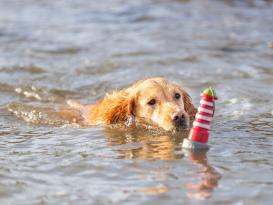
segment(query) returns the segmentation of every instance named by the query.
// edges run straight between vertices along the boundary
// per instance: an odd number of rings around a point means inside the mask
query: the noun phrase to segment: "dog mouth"
[[[173,131],[178,132],[185,131],[189,129],[189,123],[185,120],[181,120],[183,121],[180,121],[174,124],[174,126]]]
[[[167,127],[167,128],[154,122],[148,120],[143,118],[136,118],[135,121],[135,125],[137,126],[144,127],[148,129],[153,129],[153,128],[157,129],[161,129],[165,131],[166,132],[173,132],[171,133],[183,132],[189,130],[189,123],[187,119],[185,119],[175,123],[173,123],[171,127]]]
[[[181,132],[189,130],[188,126],[180,126],[178,127],[174,127],[173,130],[175,132]]]

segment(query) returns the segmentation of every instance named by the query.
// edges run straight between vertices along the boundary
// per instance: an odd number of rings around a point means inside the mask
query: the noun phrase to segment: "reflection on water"
[[[188,160],[192,163],[198,165],[196,169],[191,172],[190,177],[196,180],[182,184],[185,186],[187,197],[199,200],[203,200],[211,197],[213,191],[217,186],[221,176],[213,167],[209,165],[209,161],[206,155],[207,151],[201,151],[193,152],[189,150],[181,149],[181,143],[184,138],[188,136],[188,132],[185,132],[179,135],[174,136],[166,135],[161,135],[152,134],[146,131],[135,129],[130,132],[126,131],[115,131],[106,129],[105,134],[107,142],[107,145],[112,146],[112,150],[119,153],[118,159],[130,159],[153,160]],[[169,191],[168,180],[166,179],[164,187],[156,188],[145,188],[138,190],[148,194],[155,193],[163,193]],[[163,169],[170,170],[174,168],[170,167],[163,167]],[[173,175],[174,178],[178,178],[178,176]]]
[[[193,152],[186,150],[182,150],[185,155],[191,162],[196,163],[201,165],[200,169],[202,170],[198,171],[194,171],[192,175],[194,176],[192,177],[197,177],[194,175],[199,175],[198,178],[202,178],[196,181],[198,182],[191,182],[186,184],[186,186],[188,190],[188,197],[198,199],[202,199],[200,200],[206,199],[212,196],[212,191],[216,188],[221,177],[221,176],[214,168],[209,165],[209,161],[206,155],[207,151],[203,151]]]
[[[107,141],[107,145],[114,146],[114,150],[120,153],[122,158],[135,159],[133,158],[139,159],[154,160],[158,159],[159,160],[170,160],[181,159],[183,155],[175,154],[175,152],[181,142],[183,136],[187,136],[187,132],[183,133],[184,134],[178,136],[164,135],[158,136],[157,133],[152,133],[148,131],[144,130],[135,129],[130,132],[126,131],[121,132],[121,131],[114,132],[111,130],[106,131],[105,134]]]

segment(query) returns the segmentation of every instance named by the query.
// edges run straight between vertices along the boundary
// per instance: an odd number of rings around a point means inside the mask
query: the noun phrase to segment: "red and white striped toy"
[[[212,120],[214,114],[215,108],[215,102],[218,98],[216,96],[215,91],[211,88],[204,90],[201,94],[202,100],[201,98],[200,105],[196,114],[192,129],[190,131],[188,139],[184,139],[182,146],[183,148],[196,150],[201,149],[209,149],[209,146],[206,144],[208,141],[209,134],[210,124]]]

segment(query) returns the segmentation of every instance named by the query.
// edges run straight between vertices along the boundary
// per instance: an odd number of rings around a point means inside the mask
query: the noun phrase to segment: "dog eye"
[[[178,93],[176,93],[175,96],[176,99],[180,99],[181,95]]]
[[[146,104],[152,105],[155,105],[156,104],[156,100],[155,99],[153,99],[151,100]]]

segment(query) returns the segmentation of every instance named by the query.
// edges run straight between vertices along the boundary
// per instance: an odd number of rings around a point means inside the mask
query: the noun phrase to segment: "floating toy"
[[[209,134],[210,124],[214,115],[215,107],[215,100],[217,100],[218,99],[215,92],[212,88],[207,88],[209,89],[206,89],[200,94],[202,98],[200,102],[200,104],[194,120],[192,129],[190,131],[188,139],[184,139],[182,146],[182,148],[194,150],[208,150],[209,146],[207,145]]]

